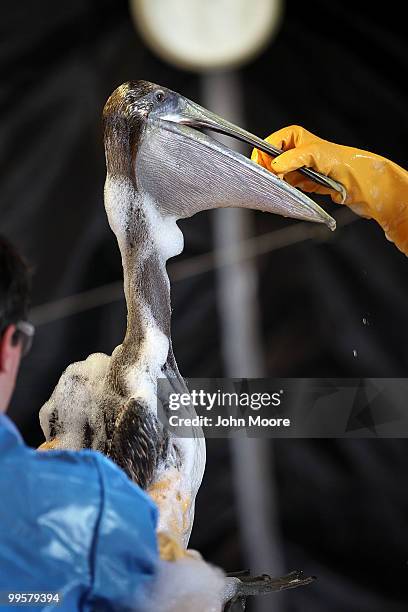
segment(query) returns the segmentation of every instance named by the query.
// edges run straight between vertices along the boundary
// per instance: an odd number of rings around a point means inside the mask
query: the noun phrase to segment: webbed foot
[[[255,576],[250,576],[250,571],[244,571],[240,572],[227,573],[228,590],[231,595],[224,607],[224,612],[245,610],[246,602],[247,597],[266,594],[271,592],[278,591],[305,586],[313,582],[317,578],[310,576],[306,576],[300,571],[294,571],[280,577],[272,577],[266,574]]]

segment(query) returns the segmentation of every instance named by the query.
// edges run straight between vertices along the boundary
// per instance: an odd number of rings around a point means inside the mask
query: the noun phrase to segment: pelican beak
[[[201,130],[217,132],[237,139],[255,147],[263,147],[264,143],[261,139],[174,92],[167,90],[169,95],[167,103],[150,118],[148,133],[139,155],[140,175],[144,176],[147,191],[153,192],[157,201],[169,200],[174,209],[169,211],[180,217],[190,216],[201,210],[222,207],[239,207],[256,209],[298,219],[325,224],[334,231],[336,225],[335,220],[305,194],[241,154],[219,142]],[[166,193],[157,194],[158,184],[162,185]]]

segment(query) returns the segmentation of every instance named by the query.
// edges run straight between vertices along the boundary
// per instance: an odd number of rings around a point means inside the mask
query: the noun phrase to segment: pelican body
[[[195,498],[203,476],[205,464],[205,444],[201,427],[191,427],[191,437],[178,438],[157,419],[158,401],[166,414],[166,397],[157,398],[157,379],[166,378],[170,392],[184,393],[189,392],[178,370],[171,343],[171,317],[170,286],[166,268],[167,260],[183,251],[183,236],[176,221],[206,209],[225,207],[246,207],[328,225],[333,230],[335,221],[313,201],[263,168],[202,132],[203,128],[225,133],[254,144],[262,141],[170,90],[145,81],[132,81],[117,87],[104,107],[104,135],[107,173],[104,194],[105,206],[110,226],[116,236],[122,259],[127,310],[127,326],[124,341],[110,355],[92,354],[84,361],[70,365],[62,375],[50,399],[40,411],[40,420],[48,445],[59,448],[91,448],[103,452],[124,469],[131,479],[149,492],[159,505],[159,530],[172,533],[183,546],[187,546],[193,520]],[[193,406],[185,406],[185,417],[195,417]]]

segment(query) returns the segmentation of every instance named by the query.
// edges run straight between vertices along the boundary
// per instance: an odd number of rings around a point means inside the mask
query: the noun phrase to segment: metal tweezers
[[[341,194],[342,198],[342,203],[344,203],[347,195],[347,193],[343,185],[337,181],[308,167],[300,167],[297,171],[317,183],[327,188],[332,189]],[[284,152],[280,149],[271,145],[265,141],[261,141],[261,143],[257,142],[256,148],[274,157],[281,155]]]

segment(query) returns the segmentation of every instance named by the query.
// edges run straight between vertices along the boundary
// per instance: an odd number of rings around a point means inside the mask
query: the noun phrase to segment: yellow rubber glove
[[[276,159],[254,148],[252,159],[296,187],[308,192],[330,195],[335,202],[342,203],[340,194],[317,184],[295,171],[303,166],[312,168],[342,183],[347,191],[346,204],[360,216],[375,219],[384,229],[387,239],[393,242],[404,254],[408,256],[408,172],[388,159],[372,153],[350,147],[335,144],[321,139],[299,126],[292,126],[282,129],[269,136],[266,141],[285,152]]]

